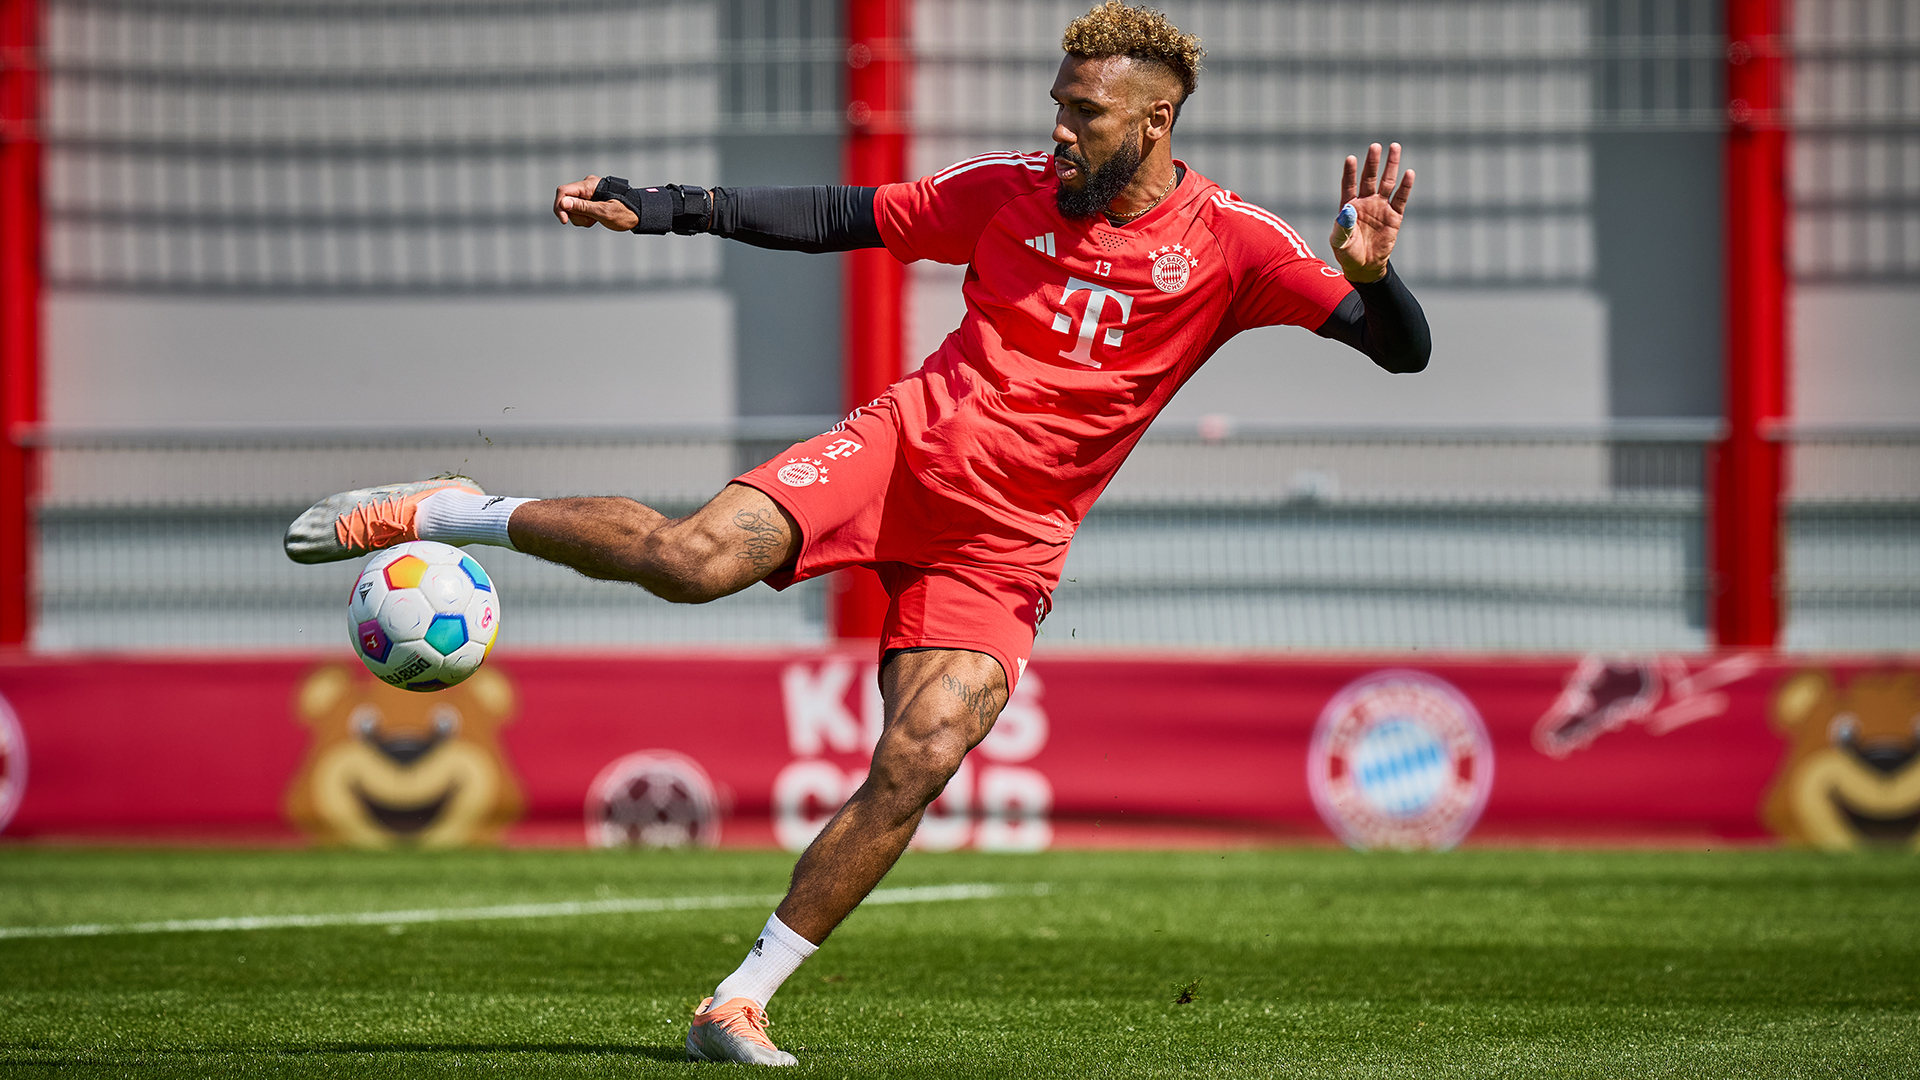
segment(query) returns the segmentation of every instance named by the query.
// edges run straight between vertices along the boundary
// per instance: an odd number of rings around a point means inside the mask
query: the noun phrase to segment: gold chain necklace
[[[1138,218],[1149,212],[1168,196],[1174,188],[1179,178],[1178,170],[1176,170],[1165,190],[1144,208],[1127,214],[1116,214],[1110,211],[1106,211],[1106,215],[1113,223],[1124,223]]]

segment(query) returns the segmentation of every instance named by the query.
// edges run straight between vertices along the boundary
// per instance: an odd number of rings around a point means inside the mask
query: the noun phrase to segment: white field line
[[[10,939],[205,932],[345,926],[385,926],[426,923],[569,917],[610,914],[653,913],[761,907],[777,904],[783,897],[774,894],[750,896],[704,896],[616,899],[590,901],[304,915],[255,916],[113,924],[80,924],[40,927],[0,927],[0,940]],[[907,887],[875,890],[863,902],[868,905],[905,904],[1047,895],[1049,885],[958,884],[939,886]]]

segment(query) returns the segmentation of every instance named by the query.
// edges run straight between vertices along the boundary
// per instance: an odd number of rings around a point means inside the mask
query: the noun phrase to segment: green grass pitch
[[[1920,1075],[1920,859],[1893,854],[1840,857],[1780,851],[1683,852],[1472,850],[1440,855],[1371,855],[1318,850],[908,856],[886,887],[972,882],[1048,883],[1048,893],[862,908],[773,1000],[774,1037],[801,1057],[800,1076],[1575,1077],[1887,1077]],[[263,1076],[699,1076],[724,1067],[684,1064],[681,1047],[688,1011],[737,961],[765,908],[488,921],[0,940],[0,1075]],[[534,851],[391,855],[282,851],[0,849],[0,927],[779,892],[791,858],[760,852],[635,853]]]

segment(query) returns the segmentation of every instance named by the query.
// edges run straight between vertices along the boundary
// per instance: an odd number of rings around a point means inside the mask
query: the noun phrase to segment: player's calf
[[[602,579],[630,581],[673,603],[704,603],[736,592],[762,579],[793,557],[800,532],[784,511],[760,490],[731,484],[705,506],[683,519],[669,519],[631,500],[603,498],[543,500],[528,506],[513,519],[511,538],[518,549]]]

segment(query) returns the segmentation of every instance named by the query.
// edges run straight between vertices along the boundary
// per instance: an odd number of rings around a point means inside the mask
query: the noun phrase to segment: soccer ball
[[[478,669],[496,638],[500,620],[499,601],[488,575],[475,560],[452,545],[417,540],[381,551],[368,560],[348,600],[349,625],[357,655],[372,673],[389,684],[414,691],[438,690],[460,683]]]

